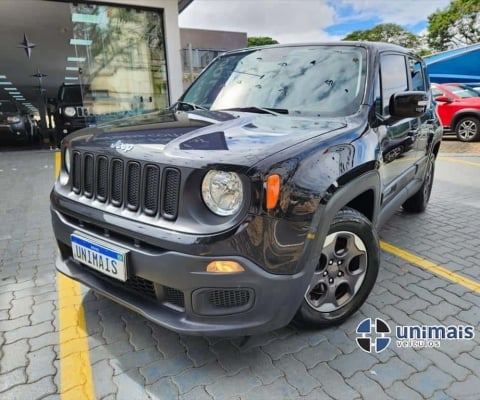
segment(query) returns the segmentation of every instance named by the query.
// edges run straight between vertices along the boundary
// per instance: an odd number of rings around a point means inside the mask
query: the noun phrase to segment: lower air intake
[[[194,292],[192,296],[193,308],[196,313],[203,315],[222,315],[238,313],[246,311],[253,305],[254,299],[254,291],[248,288],[222,289],[201,289]]]

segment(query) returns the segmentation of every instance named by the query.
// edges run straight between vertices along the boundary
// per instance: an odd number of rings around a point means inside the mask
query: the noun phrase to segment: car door
[[[421,160],[427,153],[427,149],[436,129],[440,125],[431,103],[432,99],[429,93],[429,84],[426,72],[426,68],[422,60],[414,57],[408,57],[408,63],[410,74],[410,90],[415,91],[421,91],[426,92],[429,96],[429,104],[424,115],[413,120],[410,134],[416,136],[415,145],[417,153],[417,157]]]
[[[407,183],[411,181],[416,171],[415,165],[421,156],[419,152],[419,147],[417,141],[419,137],[419,123],[418,118],[405,118],[390,124],[383,124],[377,128],[380,139],[380,144],[383,163],[381,171],[384,184],[383,197],[383,203],[386,203],[405,187]],[[398,53],[382,53],[380,57],[379,80],[380,84],[377,95],[377,112],[384,121],[390,117],[389,108],[390,99],[393,94],[409,90],[410,80],[406,55]]]

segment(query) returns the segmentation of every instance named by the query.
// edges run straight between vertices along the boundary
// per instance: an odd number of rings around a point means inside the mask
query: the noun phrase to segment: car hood
[[[80,148],[85,151],[100,152],[114,156],[182,166],[192,166],[199,167],[217,163],[241,165],[248,167],[269,156],[300,142],[343,128],[347,126],[345,119],[324,119],[317,117],[305,117],[237,112],[209,111],[204,110],[191,112],[161,112],[119,120],[96,128],[83,129],[68,136],[65,142],[75,148]]]

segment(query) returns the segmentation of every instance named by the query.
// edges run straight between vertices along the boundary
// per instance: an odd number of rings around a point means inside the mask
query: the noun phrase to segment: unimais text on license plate
[[[72,234],[71,238],[73,257],[76,260],[104,274],[122,281],[126,281],[127,275],[126,257],[128,250],[120,248],[117,246],[100,241],[96,239],[90,238],[76,234]]]

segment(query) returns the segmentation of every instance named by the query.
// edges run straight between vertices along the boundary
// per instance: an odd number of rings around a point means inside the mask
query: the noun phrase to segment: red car
[[[437,112],[446,133],[450,131],[456,133],[457,137],[460,141],[468,142],[475,141],[480,139],[480,93],[468,86],[455,83],[447,84],[432,84],[432,92],[437,104]]]

